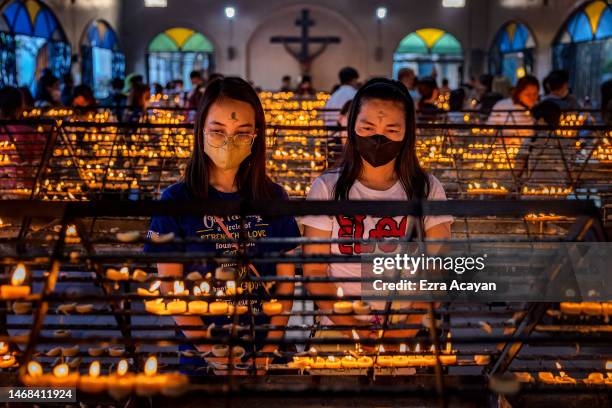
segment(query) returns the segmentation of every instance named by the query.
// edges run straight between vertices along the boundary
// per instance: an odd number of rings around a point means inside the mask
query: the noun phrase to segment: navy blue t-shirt
[[[236,249],[228,240],[227,236],[215,220],[215,216],[162,216],[152,217],[148,235],[174,233],[176,238],[198,238],[204,241],[188,243],[145,244],[144,251],[148,253],[169,252],[200,252],[210,254],[214,253],[220,257],[225,257],[235,253]],[[267,238],[300,237],[300,232],[294,217],[282,216],[268,219],[258,216],[247,216],[245,220],[245,230],[251,242]],[[198,271],[204,276],[210,272],[213,278],[209,280],[212,295],[220,291],[225,292],[225,281],[214,280],[216,266],[234,266],[242,277],[254,273],[247,268],[232,262],[212,264],[200,263],[184,264],[183,270],[185,275],[193,271]],[[296,243],[268,243],[248,242],[247,254],[268,254],[288,251],[296,247]],[[196,199],[183,182],[179,182],[168,187],[162,194],[161,200],[192,201]],[[262,282],[242,282],[245,294],[250,290],[259,299],[250,303],[254,311],[261,311],[261,301],[270,298],[266,293]],[[239,216],[225,216],[222,222],[237,240],[240,229],[241,221]],[[208,198],[212,200],[240,200],[240,193],[227,193],[219,191],[210,186]],[[271,263],[254,264],[260,276],[276,276],[276,265]],[[231,322],[231,318],[224,316],[201,316],[206,325],[214,322],[217,327]],[[275,199],[288,200],[288,195],[280,185],[274,184],[275,192]],[[255,323],[260,324],[270,323],[268,316],[258,316]],[[241,324],[249,325],[251,319],[245,315],[240,315]],[[246,304],[247,300],[239,300],[238,304]],[[269,289],[273,296],[274,286]],[[236,281],[242,280],[236,275]]]

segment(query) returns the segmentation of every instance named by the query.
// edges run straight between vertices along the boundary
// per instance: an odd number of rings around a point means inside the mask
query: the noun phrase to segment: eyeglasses
[[[248,145],[252,145],[254,140],[257,135],[254,133],[243,132],[229,135],[222,131],[205,131],[204,133],[207,143],[212,146],[219,148],[225,146],[230,138],[235,145],[245,146]]]

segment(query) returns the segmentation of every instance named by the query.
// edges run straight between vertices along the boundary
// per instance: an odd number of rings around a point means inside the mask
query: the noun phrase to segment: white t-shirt
[[[327,102],[324,108],[327,109],[341,110],[348,101],[353,99],[357,91],[353,86],[347,85],[342,85],[332,94],[330,98]],[[330,126],[335,126],[337,123],[337,119],[340,112],[324,112],[324,117],[325,125]]]
[[[526,108],[519,104],[515,104],[511,98],[507,98],[497,102],[493,107],[486,124],[499,125],[520,125],[531,126],[535,124],[534,118]],[[528,143],[528,137],[533,136],[533,131],[528,129],[505,129],[501,133],[505,140],[507,145],[520,146]]]
[[[395,237],[400,238],[405,236],[409,216],[393,216],[383,217],[361,216],[352,217],[336,216],[306,216],[299,219],[302,224],[325,231],[331,231],[331,238],[378,239],[389,237]],[[401,201],[408,199],[400,180],[390,188],[382,191],[369,188],[356,180],[349,192],[349,200],[372,200],[389,201],[396,200]],[[307,198],[311,200],[333,200],[333,191],[339,176],[339,171],[332,171],[321,175],[314,181]],[[328,268],[329,275],[333,277],[361,277],[361,263],[331,263]],[[358,243],[331,243],[331,255],[357,255],[367,253],[372,253],[372,249]],[[447,199],[442,185],[436,177],[429,175],[430,189],[427,199],[434,201],[442,201]],[[336,282],[337,286],[342,287],[345,296],[360,296],[362,283],[358,282]],[[425,216],[423,222],[425,231],[437,225],[453,221],[453,216]],[[378,308],[376,304],[385,302],[373,302],[371,307]],[[396,251],[394,247],[390,252]]]

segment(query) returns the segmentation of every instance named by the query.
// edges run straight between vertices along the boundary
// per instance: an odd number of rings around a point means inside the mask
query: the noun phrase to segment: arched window
[[[3,32],[0,36],[1,51],[0,52],[0,64],[3,74],[0,79],[0,83],[29,87],[34,91],[36,81],[44,68],[50,68],[55,75],[60,78],[64,74],[70,72],[71,54],[70,47],[63,29],[51,9],[45,4],[38,0],[11,0],[6,3],[2,10],[3,23],[0,28]]]
[[[463,51],[460,43],[452,34],[436,28],[424,28],[415,31],[402,39],[394,55],[393,76],[397,77],[398,71],[403,68],[412,68],[418,76],[430,76],[435,72],[439,80],[447,78],[452,89],[458,86],[461,81],[463,65]]]
[[[95,95],[98,99],[107,97],[110,91],[110,81],[116,77],[122,78],[125,74],[125,57],[120,48],[117,35],[108,22],[101,20],[93,20],[86,28],[83,34],[81,42],[81,64],[82,82],[92,87],[94,90]]]
[[[205,36],[191,29],[178,27],[169,29],[155,36],[149,45],[147,54],[148,74],[149,82],[164,85],[173,79],[183,79],[185,89],[190,90],[189,74],[192,70],[211,71],[213,66],[213,45]]]
[[[496,35],[492,46],[489,53],[489,72],[493,74],[505,76],[515,83],[518,78],[534,72],[534,57],[535,41],[530,29],[520,22],[510,21],[502,26]]]
[[[612,77],[612,6],[601,0],[585,2],[569,17],[557,35],[553,47],[553,66],[557,69],[566,69],[570,74],[570,84],[576,96],[581,99],[590,98],[597,105],[600,98],[600,86],[603,81]]]

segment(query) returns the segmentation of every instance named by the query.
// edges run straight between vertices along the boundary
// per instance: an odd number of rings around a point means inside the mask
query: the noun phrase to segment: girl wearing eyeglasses
[[[207,88],[200,102],[196,118],[193,151],[182,180],[166,189],[162,195],[161,200],[191,201],[196,200],[287,200],[288,196],[282,187],[272,182],[266,174],[265,163],[266,136],[264,111],[257,94],[247,82],[239,78],[228,77],[214,81]],[[286,243],[268,243],[256,242],[261,238],[298,237],[300,233],[294,217],[265,218],[257,216],[248,216],[243,220],[236,216],[219,217],[213,216],[154,216],[147,236],[152,242],[172,232],[176,238],[197,240],[193,242],[155,244],[149,242],[145,247],[145,252],[204,252],[225,258],[234,256],[239,249],[228,238],[238,239],[242,225],[249,242],[246,247],[247,254],[278,253],[292,250],[297,245]],[[173,277],[182,281],[189,272],[198,271],[205,279],[193,284],[203,293],[232,295],[234,285],[238,292],[255,294],[256,300],[238,300],[236,305],[247,306],[255,313],[254,325],[270,324],[281,327],[287,324],[288,318],[283,316],[268,317],[260,313],[263,300],[280,295],[292,295],[293,283],[266,284],[260,281],[250,281],[248,277],[263,276],[294,276],[294,264],[255,263],[246,266],[235,260],[213,265],[204,258],[194,258],[192,264],[158,263],[159,276]],[[204,337],[211,322],[219,330],[225,325],[234,321],[232,316],[174,316],[178,325],[201,326],[201,330],[182,330],[185,337]],[[211,344],[193,344],[179,348],[207,352],[211,351]],[[267,335],[264,331],[256,333],[255,346],[261,349]],[[238,316],[241,324],[248,327],[251,323],[250,312]],[[181,357],[181,364],[202,364],[202,359]],[[267,339],[277,339],[283,336],[283,331],[269,331]],[[262,351],[271,353],[278,346],[267,344]],[[284,311],[291,311],[291,301],[282,301]],[[242,344],[247,352],[253,351],[253,343]],[[172,291],[172,282],[165,287]],[[248,331],[239,335],[249,335]]]

